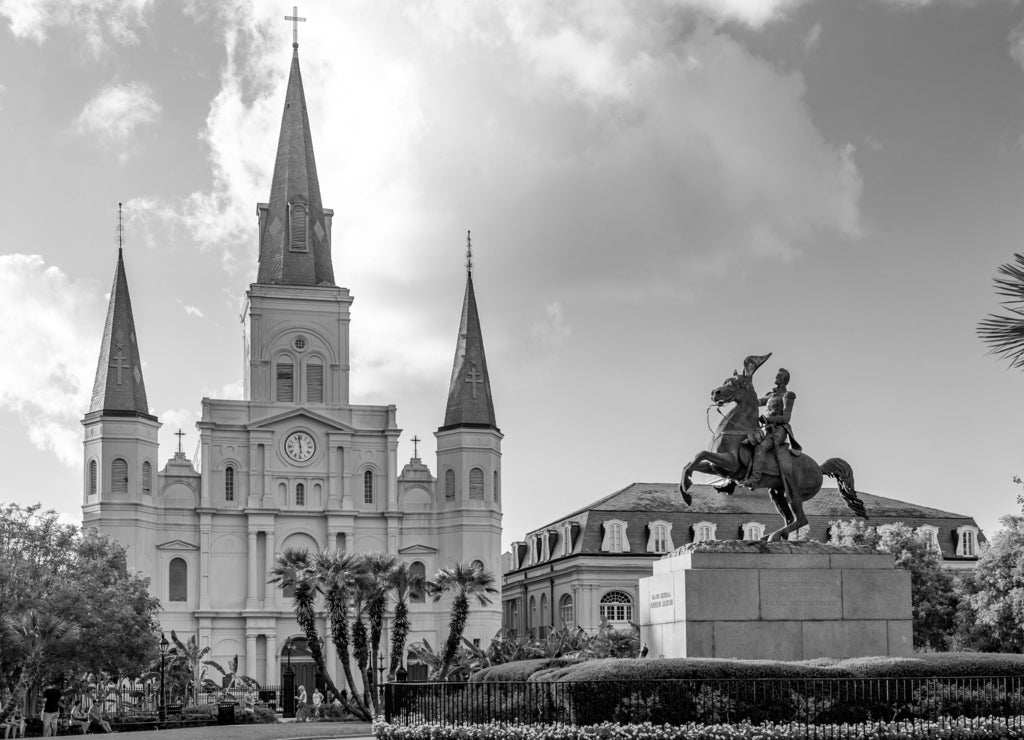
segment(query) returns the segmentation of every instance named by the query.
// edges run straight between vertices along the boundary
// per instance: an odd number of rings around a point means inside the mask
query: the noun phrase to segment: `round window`
[[[294,339],[293,345],[296,350],[303,350],[306,346],[306,339],[301,336]]]

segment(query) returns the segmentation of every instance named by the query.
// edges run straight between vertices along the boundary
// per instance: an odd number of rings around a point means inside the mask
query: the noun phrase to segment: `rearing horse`
[[[769,356],[749,358],[742,375],[735,373],[710,395],[718,407],[734,401],[736,405],[723,416],[709,450],[699,452],[683,471],[679,489],[685,503],[690,506],[692,498],[688,492],[693,472],[699,472],[734,479],[744,478],[753,453],[751,445],[743,443],[748,434],[758,429],[759,403],[752,382],[752,375]],[[851,465],[839,458],[829,458],[820,467],[808,454],[793,455],[787,447],[776,451],[784,461],[781,473],[775,454],[766,456],[761,482],[767,488],[774,505],[786,524],[765,538],[769,541],[777,541],[808,524],[802,505],[821,490],[824,475],[834,478],[838,483],[840,494],[851,511],[860,517],[867,518],[863,502],[857,497]]]

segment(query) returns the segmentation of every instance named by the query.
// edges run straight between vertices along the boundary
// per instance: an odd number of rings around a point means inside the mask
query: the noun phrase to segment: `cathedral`
[[[185,640],[193,634],[218,662],[239,655],[239,671],[265,684],[279,685],[283,660],[297,669],[312,669],[288,596],[267,581],[276,558],[287,549],[392,553],[429,579],[438,568],[456,562],[477,562],[497,577],[500,572],[501,500],[501,433],[496,423],[470,261],[444,418],[436,432],[436,477],[417,456],[399,468],[397,407],[361,405],[350,400],[349,332],[353,295],[334,281],[331,232],[333,211],[322,204],[298,56],[298,43],[294,43],[269,202],[257,204],[259,246],[258,273],[245,296],[245,400],[202,399],[199,459],[190,461],[180,447],[159,471],[158,420],[149,410],[123,255],[119,248],[89,412],[84,417],[83,525],[112,536],[127,548],[128,565],[150,577],[150,591],[161,600],[160,628]],[[449,599],[434,603],[416,594],[411,605],[409,643],[425,638],[436,648],[446,637]],[[464,636],[486,642],[501,628],[501,605],[474,607]],[[329,639],[324,647],[329,672],[338,677],[338,655]],[[329,634],[321,614],[320,635]]]

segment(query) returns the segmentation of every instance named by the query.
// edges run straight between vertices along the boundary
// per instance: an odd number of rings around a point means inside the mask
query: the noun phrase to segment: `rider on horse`
[[[787,388],[790,378],[790,372],[781,367],[776,376],[776,384],[773,390],[759,399],[758,406],[766,406],[766,413],[758,420],[765,426],[748,434],[745,443],[755,447],[750,477],[741,484],[753,490],[759,484],[764,468],[765,457],[769,451],[775,449],[775,456],[781,471],[784,464],[779,452],[788,437],[793,454],[799,454],[802,448],[794,437],[790,423],[796,395]]]

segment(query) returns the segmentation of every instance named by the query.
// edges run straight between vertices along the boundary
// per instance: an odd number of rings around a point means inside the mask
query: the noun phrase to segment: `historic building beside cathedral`
[[[301,637],[288,597],[266,581],[276,557],[287,548],[393,553],[429,578],[443,564],[478,561],[497,576],[500,571],[501,499],[501,433],[496,423],[471,272],[469,267],[445,416],[436,433],[438,478],[416,457],[399,469],[396,406],[358,405],[350,399],[349,325],[353,296],[335,283],[331,253],[331,211],[322,204],[298,59],[298,44],[294,46],[269,202],[258,204],[259,268],[245,301],[245,401],[202,398],[199,469],[179,450],[159,471],[158,420],[149,410],[123,257],[119,250],[90,408],[84,419],[84,523],[116,538],[127,547],[128,564],[151,578],[151,592],[162,601],[161,627],[184,638],[194,634],[215,660],[240,655],[240,671],[264,683],[278,684],[286,640]],[[412,605],[410,643],[425,637],[436,647],[447,633],[448,599],[435,604],[418,597]],[[473,608],[465,636],[488,641],[501,627],[501,606]],[[337,655],[329,639],[325,647],[329,671],[337,677]],[[308,654],[298,649],[292,664],[308,662]]]

